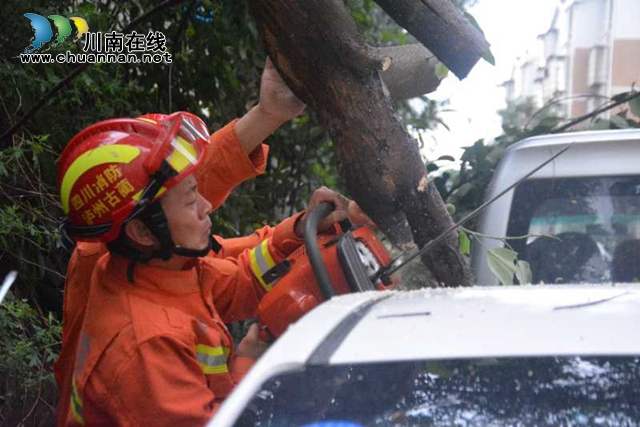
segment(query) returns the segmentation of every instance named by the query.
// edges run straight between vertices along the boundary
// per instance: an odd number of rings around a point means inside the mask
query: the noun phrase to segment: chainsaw
[[[304,232],[305,244],[296,251],[288,258],[265,273],[263,277],[268,282],[278,279],[272,290],[260,301],[257,318],[261,326],[260,337],[263,341],[269,342],[279,337],[290,325],[316,306],[336,295],[356,292],[393,289],[397,284],[390,276],[434,247],[493,202],[500,198],[572,147],[572,142],[492,198],[484,203],[422,247],[410,254],[402,254],[391,261],[389,253],[379,239],[370,229],[363,227],[354,229],[348,219],[340,223],[333,234],[317,235],[317,224],[333,210],[333,205],[329,203],[322,203],[308,214]]]
[[[350,221],[346,219],[337,224],[328,232],[317,234],[317,226],[335,207],[330,203],[322,203],[308,214],[304,229],[305,243],[284,260],[265,273],[263,279],[268,282],[276,281],[274,286],[262,299],[258,308],[257,320],[261,327],[260,337],[263,341],[270,342],[282,335],[290,324],[296,321],[316,306],[336,295],[367,291],[392,289],[396,284],[391,280],[375,279],[377,272],[390,263],[390,255],[381,241],[372,230],[366,227],[354,228]]]

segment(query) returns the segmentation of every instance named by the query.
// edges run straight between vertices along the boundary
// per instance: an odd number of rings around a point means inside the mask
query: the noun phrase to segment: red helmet
[[[209,142],[209,132],[203,121],[190,113],[178,112],[170,115],[150,114],[135,119],[123,118],[106,120],[85,128],[70,141],[62,153],[58,165],[58,180],[62,204],[66,219],[63,229],[73,240],[110,242],[116,239],[123,224],[137,215],[150,203],[185,177],[193,173],[202,160],[206,146]]]

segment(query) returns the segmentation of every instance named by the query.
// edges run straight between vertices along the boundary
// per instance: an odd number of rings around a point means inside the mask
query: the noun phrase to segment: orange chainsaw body
[[[318,285],[304,245],[293,253],[283,262],[288,263],[288,271],[278,278],[273,287],[262,299],[259,305],[257,317],[261,328],[261,338],[265,341],[271,341],[282,335],[288,326],[325,300],[322,292]],[[369,263],[369,273],[374,267],[375,262],[378,267],[389,265],[390,259],[389,253],[374,232],[367,227],[363,227],[343,233],[337,226],[334,232],[318,235],[318,241],[323,261],[326,266],[336,295],[369,290],[382,290],[394,288],[395,284],[384,285],[379,282],[374,285],[370,280],[364,284],[354,285],[353,280],[349,282],[343,261],[344,255],[340,255],[340,239],[353,239],[357,244],[362,257],[361,262]]]

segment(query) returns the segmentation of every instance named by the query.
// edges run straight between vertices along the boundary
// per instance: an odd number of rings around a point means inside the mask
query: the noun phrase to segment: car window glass
[[[613,281],[627,282],[640,280],[640,223],[640,177],[599,177],[587,178],[542,179],[525,181],[515,190],[507,233],[508,236],[529,236],[521,240],[509,240],[512,246],[531,266],[534,283],[597,283]]]

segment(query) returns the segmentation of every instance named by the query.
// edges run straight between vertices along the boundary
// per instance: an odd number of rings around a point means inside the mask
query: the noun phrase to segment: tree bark
[[[380,75],[385,61],[371,52],[358,36],[356,27],[341,0],[251,0],[251,11],[271,59],[291,89],[318,114],[319,120],[332,136],[337,151],[339,172],[350,194],[377,223],[402,213],[406,216],[416,243],[421,246],[434,238],[453,223],[434,184],[427,180],[427,172],[420,155],[417,142],[412,139],[394,113],[393,106]],[[438,282],[449,286],[472,285],[472,276],[468,266],[458,249],[457,235],[453,234],[423,259]]]
[[[399,24],[430,50],[460,79],[465,78],[469,72],[485,52],[489,51],[489,46],[479,30],[466,20],[458,9],[447,0],[373,0]]]

